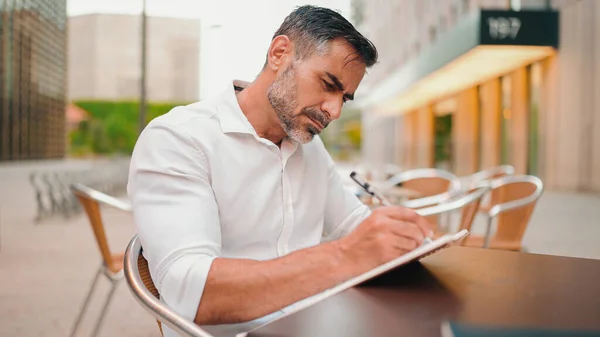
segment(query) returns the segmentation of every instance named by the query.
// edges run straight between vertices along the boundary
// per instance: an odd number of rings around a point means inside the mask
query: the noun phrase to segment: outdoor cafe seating
[[[543,182],[537,177],[529,175],[514,175],[515,169],[508,164],[484,169],[469,176],[459,177],[450,172],[441,169],[427,168],[409,170],[398,173],[381,182],[372,182],[392,203],[415,209],[443,204],[466,195],[481,186],[488,186],[489,190],[478,200],[476,208],[471,207],[456,211],[460,214],[458,226],[454,226],[452,212],[427,217],[438,236],[453,231],[464,229],[471,231],[473,223],[478,216],[485,220],[485,233],[481,235],[472,234],[462,242],[464,246],[511,250],[523,250],[522,240],[528,224],[537,202],[543,192]],[[370,195],[362,194],[361,199],[374,208],[378,205]]]
[[[82,307],[72,328],[70,336],[73,337],[77,332],[83,317],[90,303],[95,288],[102,275],[111,282],[111,287],[91,335],[96,337],[100,330],[108,308],[118,284],[123,280],[123,262],[124,252],[114,253],[109,246],[101,213],[101,205],[106,205],[127,212],[131,212],[131,207],[129,203],[118,199],[109,195],[81,184],[72,184],[69,188],[81,204],[85,211],[92,229],[101,257],[101,263],[93,279],[92,284],[87,294]]]
[[[506,166],[486,170],[467,177],[459,177],[449,172],[438,169],[419,169],[396,173],[388,178],[378,186],[389,197],[399,204],[413,208],[422,215],[432,220],[444,215],[444,221],[457,220],[458,226],[454,227],[449,223],[436,223],[436,238],[448,233],[466,230],[471,231],[476,217],[483,215],[486,220],[486,231],[484,235],[470,235],[458,243],[457,246],[488,248],[499,250],[522,250],[521,240],[537,201],[543,192],[543,184],[539,178],[525,175],[514,175],[511,167]],[[100,275],[106,276],[112,283],[112,287],[95,328],[93,334],[97,334],[117,283],[124,277],[131,292],[138,303],[156,319],[160,335],[164,324],[184,336],[218,336],[218,330],[203,328],[177,314],[162,302],[148,270],[148,264],[142,254],[143,248],[137,236],[133,236],[124,253],[113,254],[108,246],[100,212],[100,204],[106,204],[125,211],[132,210],[128,203],[83,185],[77,184],[71,186],[71,190],[86,211],[102,256],[102,264],[96,276],[72,331],[74,335],[89,302],[96,283]],[[451,218],[449,215],[454,213],[460,216]]]
[[[128,286],[132,294],[139,304],[157,320],[159,328],[162,335],[162,326],[164,323],[182,336],[199,337],[211,337],[220,330],[218,327],[211,329],[212,334],[201,327],[179,315],[160,300],[160,296],[154,285],[148,270],[148,264],[142,254],[143,248],[138,237],[134,236],[131,240],[125,252],[124,268],[125,278]],[[450,202],[420,209],[419,213],[426,216],[432,216],[477,205],[485,193],[489,189],[485,185],[467,194]]]

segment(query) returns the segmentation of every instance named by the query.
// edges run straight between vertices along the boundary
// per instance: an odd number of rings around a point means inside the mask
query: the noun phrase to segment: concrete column
[[[481,119],[481,145],[480,149],[481,163],[481,169],[497,166],[500,164],[500,112],[501,108],[500,83],[499,77],[481,85]]]
[[[510,154],[509,163],[515,167],[515,174],[526,174],[528,161],[529,133],[529,90],[527,68],[520,68],[511,75],[512,88],[511,93],[511,106],[509,126],[511,129],[509,142],[511,147]]]
[[[404,170],[412,169],[416,167],[416,153],[415,149],[416,143],[416,135],[418,131],[416,128],[417,115],[418,111],[414,111],[404,115],[403,132],[402,142],[401,146],[403,155],[402,158],[402,166]]]
[[[473,87],[459,94],[457,111],[453,117],[453,131],[452,129],[454,173],[458,175],[466,175],[471,174],[477,171],[479,162],[477,150],[477,145],[478,141],[477,137],[478,133],[478,99],[477,88]]]

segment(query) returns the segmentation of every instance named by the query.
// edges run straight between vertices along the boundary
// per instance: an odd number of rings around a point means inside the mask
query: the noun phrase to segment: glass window
[[[521,9],[521,0],[510,0],[510,9],[516,11],[520,11]]]
[[[454,169],[453,147],[452,138],[452,132],[453,116],[457,109],[457,102],[456,98],[451,98],[434,104],[433,109],[435,118],[434,121],[434,167],[451,171]]]
[[[462,10],[463,14],[465,14],[469,12],[470,8],[470,0],[462,0]]]

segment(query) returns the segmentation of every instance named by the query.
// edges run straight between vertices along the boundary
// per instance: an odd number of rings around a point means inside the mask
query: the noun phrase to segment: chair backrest
[[[538,177],[527,175],[519,175],[517,176],[505,176],[492,181],[489,185],[492,191],[496,196],[495,204],[489,209],[488,215],[491,219],[497,217],[497,229],[494,237],[496,240],[520,242],[524,234],[536,205],[543,192],[543,182]]]
[[[461,184],[460,180],[456,175],[444,170],[432,168],[423,168],[406,171],[395,175],[386,181],[382,188],[384,192],[400,184],[407,189],[419,192],[423,197],[418,198],[402,202],[402,206],[413,208],[419,208],[437,204],[445,201],[456,196],[461,190]]]
[[[482,200],[489,191],[489,187],[485,186],[486,187],[476,187],[466,192],[464,196],[465,200],[465,204],[462,209],[461,213],[461,217],[460,224],[458,230],[466,229],[470,231],[474,220],[477,214],[481,204]]]
[[[489,186],[481,186],[464,193],[464,194],[449,201],[441,203],[437,205],[422,208],[415,211],[425,217],[430,217],[458,210],[461,210],[461,219],[458,231],[465,229],[471,231],[472,224],[482,199],[489,190]]]
[[[100,204],[107,204],[125,211],[129,211],[131,209],[128,204],[108,195],[80,184],[72,184],[70,189],[80,202],[86,213],[89,220],[97,243],[103,260],[106,266],[111,272],[116,273],[120,271],[120,267],[117,265],[112,257],[100,211]]]
[[[137,267],[138,265],[139,274],[142,281],[147,290],[155,297],[158,299],[160,299],[159,293],[155,286],[150,274],[147,260],[144,258],[142,252],[138,256]],[[162,337],[164,336],[162,328],[162,323],[157,319],[157,323]]]
[[[125,252],[124,263],[124,272],[127,284],[132,294],[139,304],[147,311],[158,321],[168,326],[180,335],[192,337],[213,337],[193,322],[180,315],[159,300],[157,295],[157,291],[153,293],[152,289],[156,289],[150,277],[146,260],[142,256],[142,247],[138,237],[134,236],[130,242]]]
[[[471,175],[467,177],[472,185],[471,186],[479,184],[484,181],[493,180],[504,176],[511,175],[515,175],[515,170],[513,166],[509,165],[499,165],[501,166],[496,166],[484,169]]]
[[[465,185],[463,182],[463,188],[475,187],[483,183],[488,183],[494,180],[505,176],[514,175],[515,173],[515,168],[510,165],[501,165],[484,169],[472,175],[465,177],[467,181]],[[498,197],[496,192],[492,190],[489,195],[489,200],[487,197],[485,203],[488,205],[492,205],[498,203]]]

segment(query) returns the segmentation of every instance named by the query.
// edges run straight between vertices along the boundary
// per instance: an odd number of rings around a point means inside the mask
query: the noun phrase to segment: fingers
[[[399,237],[395,242],[395,249],[397,249],[401,254],[402,255],[411,251],[417,248],[420,244],[415,241],[415,240],[402,237]]]
[[[432,237],[433,235],[429,221],[424,217],[420,215],[414,210],[409,208],[394,206],[388,207],[382,207],[380,212],[382,212],[391,218],[400,221],[412,223],[416,225],[421,232],[424,237]]]
[[[394,235],[400,237],[404,239],[412,240],[414,242],[419,245],[424,241],[425,236],[420,229],[416,224],[410,222],[400,221],[395,221],[391,226],[391,230]]]

